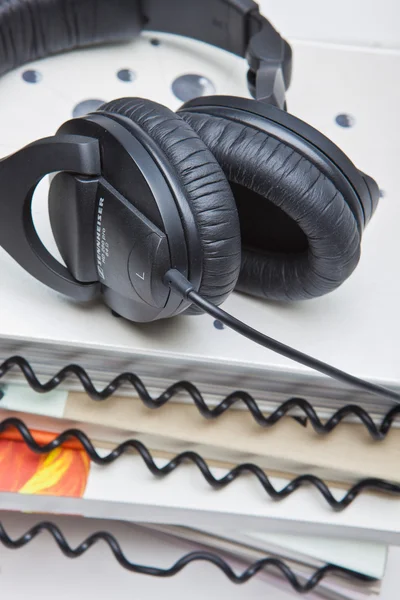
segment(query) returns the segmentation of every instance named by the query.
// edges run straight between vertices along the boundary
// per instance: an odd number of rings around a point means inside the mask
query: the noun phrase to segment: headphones
[[[219,306],[234,289],[260,297],[279,301],[313,298],[335,290],[352,272],[359,261],[361,236],[378,203],[379,191],[375,181],[359,171],[335,145],[319,132],[285,111],[285,92],[290,83],[292,56],[290,47],[262,15],[253,0],[143,0],[11,0],[1,2],[0,27],[2,34],[1,64],[3,72],[40,57],[79,47],[135,37],[144,28],[193,37],[247,58],[249,64],[248,83],[253,99],[218,96],[197,98],[183,105],[176,114],[152,101],[129,97],[108,102],[93,113],[65,122],[53,137],[37,141],[0,162],[0,187],[3,192],[0,207],[0,245],[29,273],[48,286],[77,300],[87,300],[100,293],[111,310],[136,323],[169,317],[194,308],[166,284],[164,276],[172,268],[180,272],[201,296]],[[52,230],[66,269],[47,252],[37,235],[31,217],[32,190],[44,175],[55,172],[50,185],[49,208]]]
[[[257,4],[251,0],[33,0],[0,0],[0,74],[38,58],[88,45],[132,39],[144,29],[173,33],[203,41],[248,59],[248,86],[253,99],[221,96],[203,97],[187,102],[175,113],[160,104],[140,98],[123,98],[103,104],[97,111],[64,123],[53,137],[38,140],[0,162],[0,245],[32,276],[60,293],[84,302],[100,294],[114,313],[136,322],[147,322],[183,313],[207,312],[253,341],[349,384],[399,400],[398,393],[361,380],[277,342],[243,324],[218,307],[234,289],[266,299],[289,301],[318,297],[338,288],[351,274],[359,261],[362,233],[378,204],[379,190],[375,180],[358,170],[339,148],[318,131],[287,112],[285,93],[291,81],[292,48],[260,13]],[[33,193],[39,180],[52,173],[49,195],[49,214],[54,237],[66,268],[45,249],[33,225],[31,207]]]

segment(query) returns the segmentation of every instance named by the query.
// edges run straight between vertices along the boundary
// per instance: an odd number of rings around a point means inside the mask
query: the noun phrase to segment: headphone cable
[[[206,299],[195,291],[191,283],[176,269],[169,269],[164,278],[165,283],[184,299],[189,301],[210,315],[241,335],[260,345],[292,360],[341,382],[374,394],[395,400],[400,402],[400,393],[349,374],[341,370],[278,341],[258,331],[236,318]]]

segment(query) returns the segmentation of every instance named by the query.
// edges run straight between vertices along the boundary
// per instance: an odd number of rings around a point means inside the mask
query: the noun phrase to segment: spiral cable
[[[383,440],[387,435],[400,412],[400,404],[394,405],[386,414],[378,426],[365,409],[355,404],[349,404],[337,410],[326,422],[322,422],[315,410],[307,400],[294,397],[285,401],[268,416],[264,415],[252,395],[247,392],[238,390],[231,393],[216,406],[210,409],[198,388],[189,381],[180,381],[173,384],[156,398],[151,396],[143,382],[136,374],[129,372],[122,373],[116,377],[101,391],[97,390],[85,369],[79,365],[71,364],[65,367],[45,383],[40,382],[28,361],[19,356],[13,356],[3,362],[0,366],[0,380],[13,368],[18,367],[24,376],[28,384],[35,392],[44,393],[52,391],[71,376],[75,376],[80,382],[84,390],[93,400],[102,401],[107,399],[117,392],[122,385],[129,384],[134,388],[139,398],[146,407],[153,409],[161,408],[173,398],[184,391],[192,400],[199,412],[204,418],[212,420],[218,418],[238,402],[243,402],[257,424],[265,428],[273,426],[293,410],[302,411],[305,418],[309,420],[316,433],[321,434],[331,433],[347,416],[356,417],[365,427],[374,440]]]
[[[291,568],[283,560],[272,557],[267,557],[253,563],[240,574],[236,573],[226,561],[214,552],[206,551],[198,551],[189,553],[185,555],[168,568],[145,566],[129,561],[123,552],[116,538],[108,532],[100,531],[92,534],[75,548],[71,547],[59,527],[51,522],[44,521],[35,525],[18,538],[12,539],[0,522],[0,542],[9,549],[18,549],[25,546],[43,532],[49,533],[52,537],[63,554],[69,558],[76,558],[81,556],[99,541],[105,542],[120,565],[131,572],[164,578],[173,576],[179,573],[190,563],[204,561],[211,563],[223,572],[230,581],[237,584],[242,584],[247,582],[262,570],[274,567],[283,575],[294,590],[300,593],[305,593],[314,589],[327,575],[332,574],[344,575],[360,583],[370,583],[377,580],[366,575],[333,565],[328,564],[316,570],[310,578],[303,583],[299,580]]]
[[[107,465],[112,463],[128,451],[134,450],[139,455],[150,472],[156,477],[165,477],[174,471],[183,463],[191,463],[196,466],[208,484],[216,490],[224,488],[240,477],[246,474],[251,474],[257,479],[268,496],[275,501],[283,500],[300,488],[310,486],[316,488],[332,509],[339,512],[347,507],[363,492],[367,490],[387,493],[393,495],[400,495],[400,485],[378,478],[365,478],[351,487],[340,500],[336,499],[327,484],[317,476],[306,474],[298,476],[278,491],[273,485],[263,469],[252,463],[243,463],[233,468],[225,475],[220,478],[214,476],[205,460],[196,452],[188,451],[178,454],[162,467],[157,466],[152,455],[145,445],[138,440],[127,440],[116,447],[105,456],[100,455],[86,434],[78,429],[71,429],[64,431],[47,444],[41,445],[37,443],[30,431],[23,421],[14,417],[1,421],[0,426],[0,435],[11,428],[17,429],[27,447],[34,452],[40,454],[46,454],[72,439],[77,440],[89,457],[91,461],[99,465]]]

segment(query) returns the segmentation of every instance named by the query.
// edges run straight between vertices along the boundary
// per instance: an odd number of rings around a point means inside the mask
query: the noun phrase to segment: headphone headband
[[[283,108],[285,104],[285,92],[290,83],[291,67],[291,50],[289,45],[260,13],[258,5],[251,0],[167,0],[80,0],[0,0],[0,29],[2,36],[0,52],[0,75],[21,65],[53,54],[91,45],[133,39],[144,29],[176,34],[196,39],[218,47],[247,59],[250,67],[248,78],[250,92],[257,100],[264,100]]]

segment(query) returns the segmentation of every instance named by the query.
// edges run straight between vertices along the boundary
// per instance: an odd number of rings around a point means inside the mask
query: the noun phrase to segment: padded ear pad
[[[199,235],[202,252],[202,275],[199,293],[216,304],[222,303],[235,287],[240,270],[241,246],[238,214],[231,189],[220,166],[204,143],[185,121],[167,108],[151,101],[135,98],[124,98],[107,103],[100,107],[99,111],[123,116],[128,118],[139,126],[161,149],[180,180],[189,208],[193,214]],[[189,256],[191,252],[190,239],[185,228],[185,216],[181,213]],[[189,310],[193,313],[199,311],[193,307]]]
[[[236,114],[234,119],[197,112],[193,102],[189,112],[185,112],[185,106],[179,113],[200,136],[212,152],[225,172],[234,192],[239,214],[242,240],[242,263],[237,290],[274,300],[296,300],[317,297],[332,291],[344,282],[357,266],[360,254],[360,234],[355,217],[342,194],[335,185],[316,165],[290,145],[258,128],[246,116],[245,110],[239,120]]]

